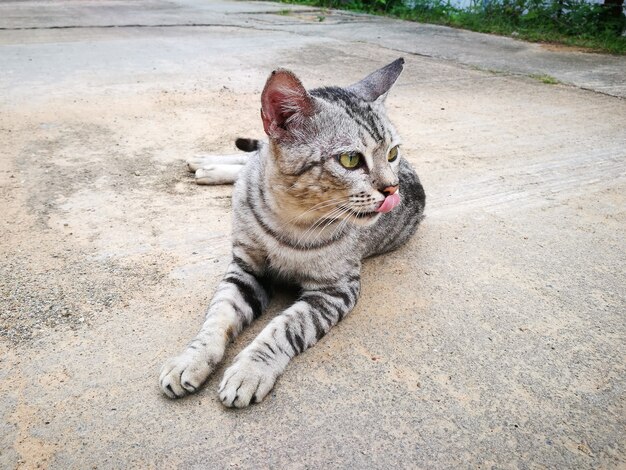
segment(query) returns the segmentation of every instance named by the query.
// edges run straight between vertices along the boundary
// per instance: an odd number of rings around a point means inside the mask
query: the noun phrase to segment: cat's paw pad
[[[259,403],[271,391],[277,378],[277,375],[270,366],[246,359],[239,359],[230,367],[226,371],[219,388],[219,395],[220,399],[225,406],[241,408],[245,407],[252,403]]]
[[[181,398],[186,395],[198,391],[201,386],[206,380],[215,366],[199,354],[194,354],[189,351],[185,351],[184,353],[176,357],[169,359],[162,367],[159,381],[162,391],[170,398]]]
[[[218,165],[226,162],[220,161],[223,157],[215,155],[204,155],[200,154],[186,160],[189,172],[195,172],[199,169],[206,168],[210,169],[214,165]]]

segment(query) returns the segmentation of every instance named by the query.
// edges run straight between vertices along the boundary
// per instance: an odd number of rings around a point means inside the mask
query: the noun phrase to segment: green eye
[[[394,146],[389,152],[387,158],[389,162],[392,162],[396,160],[398,156],[398,146]]]
[[[344,167],[348,169],[353,169],[357,168],[360,164],[361,160],[361,154],[344,153],[339,156],[339,163]]]

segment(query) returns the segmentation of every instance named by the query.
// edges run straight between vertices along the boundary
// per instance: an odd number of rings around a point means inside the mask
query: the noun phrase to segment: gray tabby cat
[[[241,351],[225,372],[219,388],[219,397],[226,407],[243,407],[262,400],[273,387],[291,359],[313,345],[352,310],[359,296],[361,259],[396,249],[414,233],[423,216],[425,195],[417,175],[400,153],[400,139],[386,115],[383,104],[387,93],[402,71],[404,60],[399,59],[346,88],[328,87],[306,91],[297,77],[287,70],[279,69],[270,74],[262,94],[262,119],[269,143],[240,139],[236,142],[240,149],[252,151],[246,163],[234,157],[230,164],[212,165],[209,157],[200,176],[210,183],[236,182],[233,197],[232,261],[210,304],[201,330],[182,353],[166,362],[159,377],[162,390],[169,398],[179,398],[198,391],[223,357],[226,345],[265,310],[270,300],[272,284],[276,282],[295,284],[301,289],[298,300],[270,322],[250,345]]]

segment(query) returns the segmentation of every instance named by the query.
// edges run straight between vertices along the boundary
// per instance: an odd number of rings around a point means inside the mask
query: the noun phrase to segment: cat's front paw
[[[181,398],[190,393],[195,393],[206,380],[215,367],[213,363],[207,360],[205,355],[201,354],[193,350],[188,350],[178,356],[170,359],[162,366],[159,382],[162,390],[169,398]]]
[[[241,408],[245,407],[252,403],[259,403],[270,392],[274,385],[278,375],[269,365],[253,361],[245,357],[236,360],[234,364],[226,370],[222,381],[219,388],[219,395],[220,399],[225,406]]]

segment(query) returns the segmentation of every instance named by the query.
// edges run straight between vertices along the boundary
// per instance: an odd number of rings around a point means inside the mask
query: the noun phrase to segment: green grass
[[[281,0],[286,3],[295,3],[327,8],[333,8],[389,16],[411,21],[438,24],[480,32],[509,36],[533,42],[560,44],[581,48],[594,52],[602,52],[614,54],[626,54],[626,38],[621,34],[626,22],[623,17],[617,20],[608,20],[601,5],[588,4],[581,0],[555,0],[549,5],[540,0],[492,0],[483,7],[480,0],[476,2],[475,6],[467,10],[459,10],[443,0],[415,0],[411,8],[401,0]]]
[[[559,84],[560,82],[559,80],[549,75],[545,74],[531,74],[530,77],[539,81],[545,84],[551,84],[549,85]]]

